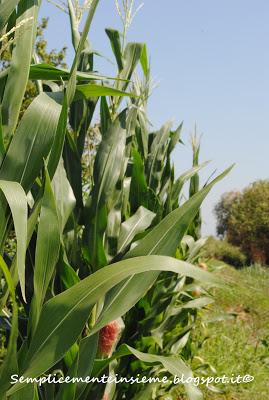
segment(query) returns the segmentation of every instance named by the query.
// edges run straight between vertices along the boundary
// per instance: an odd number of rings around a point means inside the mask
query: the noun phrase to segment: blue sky
[[[219,183],[208,197],[203,207],[203,233],[212,235],[215,231],[215,223],[212,210],[222,193],[235,189],[240,189],[257,179],[267,179],[269,168],[268,145],[269,119],[269,2],[265,0],[165,0],[144,0],[144,6],[135,19],[128,35],[128,40],[146,42],[151,60],[152,74],[155,81],[159,83],[150,100],[149,112],[151,121],[156,128],[167,120],[172,120],[177,124],[184,120],[183,139],[186,144],[179,147],[174,156],[176,170],[178,174],[190,166],[191,158],[189,135],[197,124],[198,132],[202,133],[201,160],[213,160],[202,175],[203,180],[214,170],[220,171],[235,162],[235,168],[223,182]],[[107,38],[104,32],[105,27],[121,28],[120,21],[116,12],[113,0],[101,0],[90,34],[90,38],[93,48],[113,60]],[[72,58],[68,17],[52,5],[43,0],[41,15],[50,17],[50,21],[46,36],[51,49],[68,45],[68,61]],[[115,67],[105,60],[100,58],[95,67],[103,73],[113,73]]]

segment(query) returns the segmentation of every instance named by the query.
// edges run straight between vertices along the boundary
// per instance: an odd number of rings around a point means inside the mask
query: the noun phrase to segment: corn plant
[[[197,166],[199,165],[200,145],[200,139],[197,134],[196,130],[196,126],[195,128],[195,132],[191,137],[191,141],[193,156],[193,167]],[[201,236],[201,226],[202,222],[200,210],[195,217],[193,222],[192,223],[189,228],[189,234],[195,238],[195,239],[199,239]],[[199,191],[199,176],[200,175],[196,174],[195,175],[191,177],[190,181],[189,190],[189,197],[191,197],[196,193]]]
[[[146,112],[146,104],[149,74],[146,46],[140,43],[123,43],[118,31],[110,29],[106,30],[116,61],[118,71],[113,79],[94,72],[94,55],[87,37],[99,0],[87,2],[88,11],[82,33],[78,27],[82,16],[78,11],[77,2],[68,1],[66,10],[69,14],[75,56],[70,70],[46,64],[38,64],[33,52],[40,0],[9,0],[0,3],[0,29],[5,36],[10,31],[11,64],[1,75],[0,184],[0,222],[1,318],[5,321],[6,353],[0,372],[0,397],[4,399],[68,399],[111,398],[118,395],[114,388],[104,386],[85,381],[61,384],[45,382],[44,377],[97,377],[106,371],[113,372],[120,359],[128,360],[131,355],[147,365],[159,365],[171,375],[193,374],[177,351],[167,351],[151,354],[130,346],[131,339],[125,334],[117,347],[125,322],[128,333],[128,313],[153,286],[155,297],[160,290],[164,271],[169,272],[169,282],[165,285],[171,306],[174,291],[188,279],[197,280],[207,287],[216,284],[216,277],[192,264],[193,258],[176,257],[185,234],[198,212],[202,202],[215,183],[228,174],[228,169],[181,205],[178,200],[183,184],[198,172],[201,166],[196,166],[176,179],[169,156],[180,138],[180,128],[174,132],[168,123],[156,133],[150,132]],[[38,94],[20,119],[20,114],[28,79],[37,83]],[[90,153],[90,166],[85,163],[85,148],[94,129],[100,133],[101,140]],[[131,83],[136,81],[134,73],[140,62],[146,83],[141,92]],[[37,382],[11,382],[11,375],[43,379]],[[186,388],[191,399],[201,398],[200,392],[189,383]],[[100,122],[93,128],[92,115],[99,109]],[[8,245],[15,236],[16,245],[11,253]],[[155,324],[153,328],[160,331],[163,327]]]

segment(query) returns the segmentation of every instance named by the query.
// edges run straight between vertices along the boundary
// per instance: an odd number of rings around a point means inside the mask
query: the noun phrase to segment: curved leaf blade
[[[91,83],[90,84],[78,85],[76,87],[76,93],[74,99],[74,101],[82,99],[88,99],[92,97],[109,96],[116,96],[121,97],[125,96],[132,97],[136,97],[135,94],[116,89],[112,87],[103,85],[99,85]]]
[[[0,170],[0,179],[2,179],[19,182],[27,193],[39,173],[43,165],[43,161],[47,156],[50,150],[53,139],[56,133],[57,125],[60,113],[61,106],[56,99],[45,93],[38,95],[26,111],[12,140]]]
[[[42,305],[54,270],[58,259],[60,247],[61,233],[60,235],[61,228],[54,197],[48,173],[46,170],[45,175],[45,182],[44,193],[41,204],[40,220],[38,227],[35,257],[34,286],[34,294],[31,312],[32,331],[34,331],[39,318]]]
[[[21,290],[24,301],[26,302],[25,293],[25,259],[27,244],[27,198],[25,193],[23,189],[19,183],[15,182],[6,181],[0,180],[0,188],[4,195],[10,208],[13,219],[14,225],[17,241],[17,253],[16,257],[17,267],[20,283]]]
[[[139,257],[119,262],[103,268],[83,280],[64,292],[49,300],[43,307],[38,325],[31,343],[24,367],[24,376],[35,377],[46,371],[62,358],[65,353],[73,344],[80,334],[89,316],[90,311],[93,305],[109,290],[123,280],[134,274],[139,274],[148,271],[169,271],[184,275],[200,280],[216,284],[217,280],[214,276],[187,263],[169,257],[159,256],[149,256],[147,257]],[[16,383],[9,391],[9,395],[24,387]]]
[[[147,229],[151,224],[156,215],[156,214],[142,206],[140,206],[135,214],[131,217],[121,224],[121,227],[118,242],[118,253],[123,252],[125,248],[129,245],[135,236],[137,234]]]
[[[161,222],[150,231],[136,247],[128,252],[124,258],[136,257],[154,254],[170,256],[174,256],[177,248],[185,233],[189,225],[195,216],[205,197],[214,185],[228,174],[231,168],[228,168],[207,186],[189,200],[181,207],[168,214]],[[100,329],[108,323],[123,315],[136,304],[139,299],[143,296],[154,283],[160,273],[152,271],[139,275],[131,276],[124,282],[115,287],[107,294],[105,303],[96,325],[93,331]],[[126,299],[123,303],[122,298]]]
[[[16,347],[18,332],[18,307],[16,301],[16,297],[15,290],[12,279],[11,275],[7,266],[1,255],[0,256],[0,270],[2,270],[4,276],[13,302],[12,321],[11,333],[7,350],[7,354],[3,363],[0,369],[0,395],[2,399],[5,392],[8,388],[10,384],[10,375],[17,371],[18,367],[17,358],[17,345]]]
[[[40,5],[40,0],[20,0],[18,8],[18,17],[16,22],[17,26],[15,34],[15,45],[13,50],[11,63],[3,97],[2,108],[3,130],[5,139],[6,139],[8,143],[14,132],[18,121],[20,109],[23,99],[28,79],[34,44],[36,36],[38,10]],[[9,3],[9,1],[4,3],[4,4]]]
[[[9,18],[14,10],[15,10],[20,0],[9,0],[0,4],[0,31],[2,31],[7,23],[8,23]]]

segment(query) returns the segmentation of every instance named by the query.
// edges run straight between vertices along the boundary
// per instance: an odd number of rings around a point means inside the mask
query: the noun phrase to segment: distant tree
[[[223,239],[225,236],[227,232],[228,228],[228,222],[231,210],[232,205],[240,195],[240,192],[232,191],[231,192],[225,193],[217,204],[214,209],[216,217],[217,217],[217,225],[216,229],[217,231],[217,235]]]
[[[255,182],[249,186],[240,193],[234,192],[227,193],[216,206],[215,210],[217,217],[217,230],[219,235],[226,238],[228,242],[241,248],[249,258],[253,262],[269,263],[269,180],[264,180]]]

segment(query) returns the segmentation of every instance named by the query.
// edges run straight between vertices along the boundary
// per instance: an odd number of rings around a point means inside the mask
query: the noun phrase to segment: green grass
[[[205,400],[267,400],[269,396],[269,382],[268,378],[269,372],[269,269],[256,266],[236,270],[224,264],[218,272],[229,284],[228,289],[215,289],[215,304],[205,312],[204,317],[207,321],[205,329],[208,339],[204,341],[197,355],[216,370],[207,375],[218,376],[244,375],[249,374],[254,376],[254,381],[250,383],[237,385],[228,384],[223,386],[215,385],[226,393],[213,393],[208,390],[204,390]]]

